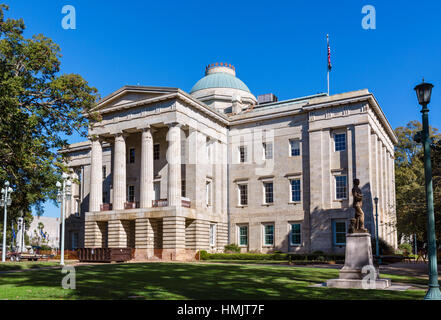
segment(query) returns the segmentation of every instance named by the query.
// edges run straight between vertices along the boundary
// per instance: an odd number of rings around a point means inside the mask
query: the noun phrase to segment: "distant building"
[[[159,87],[125,86],[101,100],[95,109],[103,119],[91,126],[89,141],[73,144],[60,152],[67,155],[72,178],[79,183],[73,185],[73,198],[67,203],[66,248],[85,247],[132,247],[138,260],[156,256],[164,259],[183,259],[193,257],[197,250],[222,251],[227,243],[237,243],[243,252],[254,251],[313,252],[319,250],[331,253],[343,253],[349,220],[354,215],[351,192],[354,177],[359,179],[364,198],[365,226],[374,234],[374,197],[379,196],[379,235],[396,248],[394,157],[394,148],[397,138],[373,94],[363,90],[332,95],[320,94],[280,101],[273,95],[262,96],[260,104],[244,83],[236,77],[235,67],[223,63],[207,66],[204,77],[195,84],[189,94],[177,88]]]
[[[59,248],[59,233],[60,219],[58,218],[40,216],[42,217],[33,216],[33,220],[31,224],[29,229],[26,230],[26,233],[31,241],[34,240],[42,239],[43,241],[39,243],[45,244],[53,248]],[[40,232],[39,223],[43,224],[42,232]]]

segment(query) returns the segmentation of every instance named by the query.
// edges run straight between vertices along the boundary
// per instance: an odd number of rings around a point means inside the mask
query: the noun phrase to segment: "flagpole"
[[[327,95],[329,96],[330,91],[329,76],[329,67],[327,70]]]
[[[327,34],[327,55],[328,59],[327,72],[327,93],[328,97],[330,93],[330,81],[329,77],[330,69],[330,55],[329,38],[329,34]]]

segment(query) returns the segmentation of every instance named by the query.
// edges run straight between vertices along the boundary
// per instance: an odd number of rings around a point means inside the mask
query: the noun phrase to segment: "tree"
[[[5,13],[10,7],[0,3],[0,183],[9,180],[15,192],[11,195],[13,202],[8,213],[8,219],[17,217],[22,213],[29,218],[32,206],[36,208],[38,214],[42,215],[42,204],[48,199],[55,200],[57,191],[55,184],[64,168],[62,155],[57,154],[57,150],[65,146],[68,142],[60,137],[63,135],[69,136],[75,131],[86,137],[89,122],[86,115],[98,99],[97,90],[89,85],[79,74],[60,74],[60,48],[50,39],[41,34],[35,35],[29,39],[24,37],[25,26],[22,19],[5,19]],[[92,115],[91,120],[97,120],[96,115]],[[27,225],[31,221],[27,218]]]
[[[421,143],[417,143],[413,139],[416,133],[422,130],[422,126],[420,122],[416,121],[411,121],[404,127],[399,127],[394,130],[398,138],[398,143],[395,149],[395,168],[397,227],[399,235],[409,236],[416,234],[419,240],[425,241],[426,237],[427,221],[423,152]],[[441,151],[432,148],[432,167],[436,227],[437,237],[441,236]],[[435,142],[440,141],[441,135],[436,128],[430,128],[430,135]]]

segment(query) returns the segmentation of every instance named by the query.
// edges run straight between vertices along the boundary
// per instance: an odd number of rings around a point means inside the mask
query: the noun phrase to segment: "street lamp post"
[[[6,239],[7,211],[7,206],[11,205],[12,201],[10,196],[13,191],[8,181],[6,181],[4,185],[4,188],[1,189],[1,192],[2,196],[0,202],[0,206],[4,206],[4,213],[3,234],[2,255],[2,262],[6,262]]]
[[[378,222],[378,203],[379,199],[380,198],[376,197],[374,198],[375,206],[376,214],[375,212],[376,226],[376,254],[378,263],[380,266],[382,262],[379,253],[379,245]]]
[[[421,135],[424,152],[425,183],[426,193],[427,216],[428,222],[427,226],[429,263],[429,288],[424,299],[427,300],[441,300],[441,293],[439,289],[437,265],[437,255],[435,229],[434,209],[433,200],[432,173],[430,151],[430,143],[428,114],[429,110],[427,107],[430,101],[433,85],[429,83],[425,83],[423,79],[423,82],[414,88],[416,92],[419,104],[422,106],[422,122],[423,128]]]
[[[71,196],[71,181],[68,180],[69,176],[65,173],[63,173],[62,176],[62,181],[64,182],[60,183],[61,182],[57,181],[56,185],[58,189],[57,200],[57,201],[60,205],[61,202],[61,217],[62,221],[61,240],[60,265],[64,265],[64,255],[65,233],[65,200],[70,200]]]

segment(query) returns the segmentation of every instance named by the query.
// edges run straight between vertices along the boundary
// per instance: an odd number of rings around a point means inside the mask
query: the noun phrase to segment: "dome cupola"
[[[237,100],[238,96],[242,100],[244,104],[256,104],[257,101],[243,81],[236,77],[236,72],[235,67],[230,64],[224,63],[214,63],[205,67],[205,76],[196,83],[190,91],[190,94],[212,107],[221,112],[230,113],[232,104],[233,97]]]

